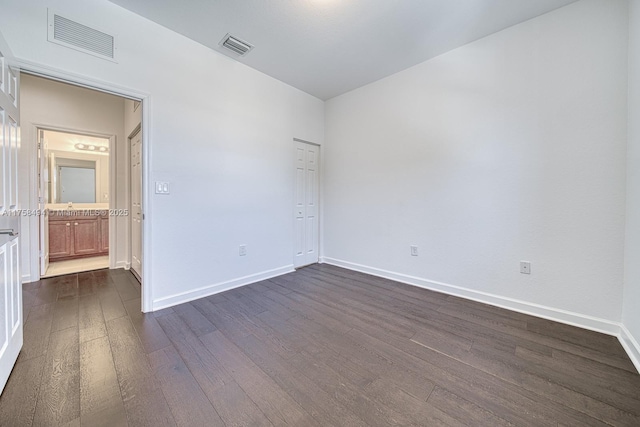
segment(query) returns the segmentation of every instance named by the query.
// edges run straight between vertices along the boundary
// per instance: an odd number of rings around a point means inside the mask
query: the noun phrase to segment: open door
[[[48,144],[44,137],[44,131],[38,128],[38,160],[39,182],[38,196],[39,210],[41,214],[40,219],[40,276],[45,275],[49,265],[49,227],[48,219],[44,214],[47,203],[49,199],[49,191],[50,187],[49,176],[49,155]]]
[[[130,171],[131,175],[130,182],[130,198],[131,196],[130,204],[131,210],[130,214],[131,228],[131,269],[142,284],[143,273],[142,266],[142,223],[143,219],[142,208],[142,135],[140,129],[134,135],[130,137],[131,150]]]
[[[12,58],[5,40],[0,33],[0,205],[0,392],[3,390],[23,345],[23,326],[22,293],[19,256],[20,248],[20,221],[18,197],[18,159],[20,139],[19,112],[19,83],[20,75],[18,69],[13,67]]]

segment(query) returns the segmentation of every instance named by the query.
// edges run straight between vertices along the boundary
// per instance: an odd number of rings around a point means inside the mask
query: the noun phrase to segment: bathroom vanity
[[[109,224],[108,211],[104,210],[53,210],[48,212],[49,246],[49,261],[57,261],[105,255],[109,254]]]

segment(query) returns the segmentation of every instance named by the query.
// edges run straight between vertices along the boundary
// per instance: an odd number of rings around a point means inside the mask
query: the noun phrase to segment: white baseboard
[[[639,374],[640,372],[640,345],[623,323],[620,326],[620,332],[618,336],[619,341],[629,356]]]
[[[236,288],[267,279],[285,274],[295,271],[293,264],[234,279],[220,283],[207,286],[197,289],[154,300],[152,311],[158,310],[194,300],[216,294],[225,291]]]
[[[361,272],[407,284],[495,306],[522,313],[610,335],[619,336],[621,328],[620,323],[546,306],[501,296],[417,277],[389,271],[332,258],[324,257],[323,262],[329,264]]]
[[[129,265],[129,263],[125,261],[117,261],[113,267],[110,268],[114,269],[128,269]]]
[[[21,279],[23,284],[25,283],[29,283],[33,281],[32,279],[31,281],[31,275],[29,274],[24,274],[26,275],[22,275]]]

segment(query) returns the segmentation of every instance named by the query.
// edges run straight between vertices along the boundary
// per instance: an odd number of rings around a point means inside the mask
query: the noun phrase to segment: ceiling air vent
[[[49,10],[48,29],[48,41],[68,47],[86,53],[115,62],[115,38],[111,35],[61,16]]]
[[[219,45],[231,51],[240,56],[243,56],[247,53],[252,49],[253,49],[253,45],[250,44],[235,37],[230,34],[226,34],[221,41]]]

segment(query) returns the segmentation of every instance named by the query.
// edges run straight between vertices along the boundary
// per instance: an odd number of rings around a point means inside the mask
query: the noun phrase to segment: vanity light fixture
[[[84,151],[97,151],[101,153],[107,153],[109,150],[109,148],[105,146],[87,145],[82,143],[78,143],[74,145],[76,149]]]

